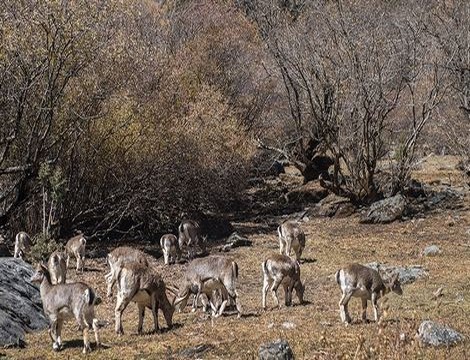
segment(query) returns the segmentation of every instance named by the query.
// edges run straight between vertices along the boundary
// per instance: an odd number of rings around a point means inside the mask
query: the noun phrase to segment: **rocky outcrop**
[[[259,351],[259,360],[293,360],[294,356],[292,350],[289,345],[287,341],[279,339],[277,341],[260,346]]]
[[[24,336],[27,332],[44,329],[48,326],[48,321],[43,312],[39,289],[29,281],[33,273],[33,268],[22,260],[11,258],[0,258],[0,346],[24,346]]]

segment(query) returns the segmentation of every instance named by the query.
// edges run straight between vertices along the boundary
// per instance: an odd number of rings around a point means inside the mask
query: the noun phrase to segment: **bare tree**
[[[302,9],[302,14],[293,19],[291,14],[283,15],[282,10],[264,9],[257,17],[259,26],[275,62],[288,101],[287,130],[279,145],[272,146],[261,140],[265,147],[279,152],[296,165],[306,178],[316,156],[326,154],[333,158],[333,172],[321,183],[334,192],[348,197],[355,203],[368,203],[383,196],[376,179],[380,163],[394,147],[394,133],[396,129],[398,110],[405,105],[405,98],[411,97],[411,125],[408,129],[397,176],[401,185],[408,172],[418,137],[440,99],[440,78],[432,64],[425,64],[422,51],[416,55],[423,30],[403,31],[404,27],[412,28],[404,13],[395,14],[387,5],[372,7],[368,3],[360,6],[346,2],[314,3]],[[422,75],[425,71],[432,79],[427,100],[418,101],[416,86],[418,82],[421,91]],[[426,102],[420,114],[416,112],[422,105]],[[401,190],[399,185],[393,192]],[[413,26],[422,27],[421,23]]]
[[[470,94],[470,40],[469,36],[470,28],[470,5],[465,2],[453,1],[440,4],[433,13],[429,27],[429,32],[436,38],[442,55],[440,65],[446,72],[451,82],[451,90],[447,99],[446,108],[443,109],[443,115],[441,119],[441,128],[454,151],[463,157],[463,167],[468,174],[470,174]]]

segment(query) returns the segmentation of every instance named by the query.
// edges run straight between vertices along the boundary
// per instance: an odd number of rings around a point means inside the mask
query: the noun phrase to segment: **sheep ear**
[[[392,283],[394,283],[398,282],[399,278],[399,274],[397,273],[395,273],[392,277]]]

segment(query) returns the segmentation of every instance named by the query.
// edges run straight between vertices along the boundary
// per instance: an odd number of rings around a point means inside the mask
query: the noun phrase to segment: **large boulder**
[[[289,345],[287,341],[279,339],[279,340],[266,344],[260,346],[259,351],[259,360],[293,360],[294,356],[292,350]]]
[[[428,276],[427,272],[421,265],[401,266],[395,266],[387,265],[375,262],[366,264],[366,266],[376,270],[380,272],[384,272],[387,274],[391,274],[398,273],[401,284],[409,284],[415,282],[417,279]]]
[[[30,283],[30,279],[34,272],[32,267],[21,259],[7,258],[0,258],[0,346],[25,346],[24,337],[25,333],[46,328],[48,327],[48,321],[43,312],[39,289]]]
[[[438,323],[428,320],[421,323],[419,327],[417,336],[422,343],[426,345],[437,346],[450,346],[455,344],[464,340],[464,336],[453,329]]]
[[[320,201],[316,206],[312,214],[325,217],[334,217],[336,218],[347,217],[353,214],[356,209],[349,199],[344,197],[339,196],[335,194],[330,194]]]
[[[395,196],[373,203],[369,208],[362,216],[360,222],[363,223],[379,223],[383,224],[392,222],[396,220],[401,219],[406,209],[406,199],[400,194],[395,195]]]

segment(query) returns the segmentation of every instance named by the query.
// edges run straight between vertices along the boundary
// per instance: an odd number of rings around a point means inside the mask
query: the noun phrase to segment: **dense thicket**
[[[468,4],[460,1],[422,5],[418,2],[354,1],[173,1],[45,1],[25,0],[0,3],[0,225],[57,235],[78,228],[101,237],[111,233],[131,231],[146,236],[175,222],[182,212],[227,210],[245,187],[258,147],[269,150],[274,158],[284,158],[294,163],[310,181],[316,157],[327,155],[334,160],[333,170],[322,185],[361,204],[383,196],[375,178],[385,160],[394,192],[400,191],[410,173],[423,130],[429,122],[444,123],[437,115],[450,114],[452,126],[443,127],[457,150],[466,150],[468,139],[469,49]]]

